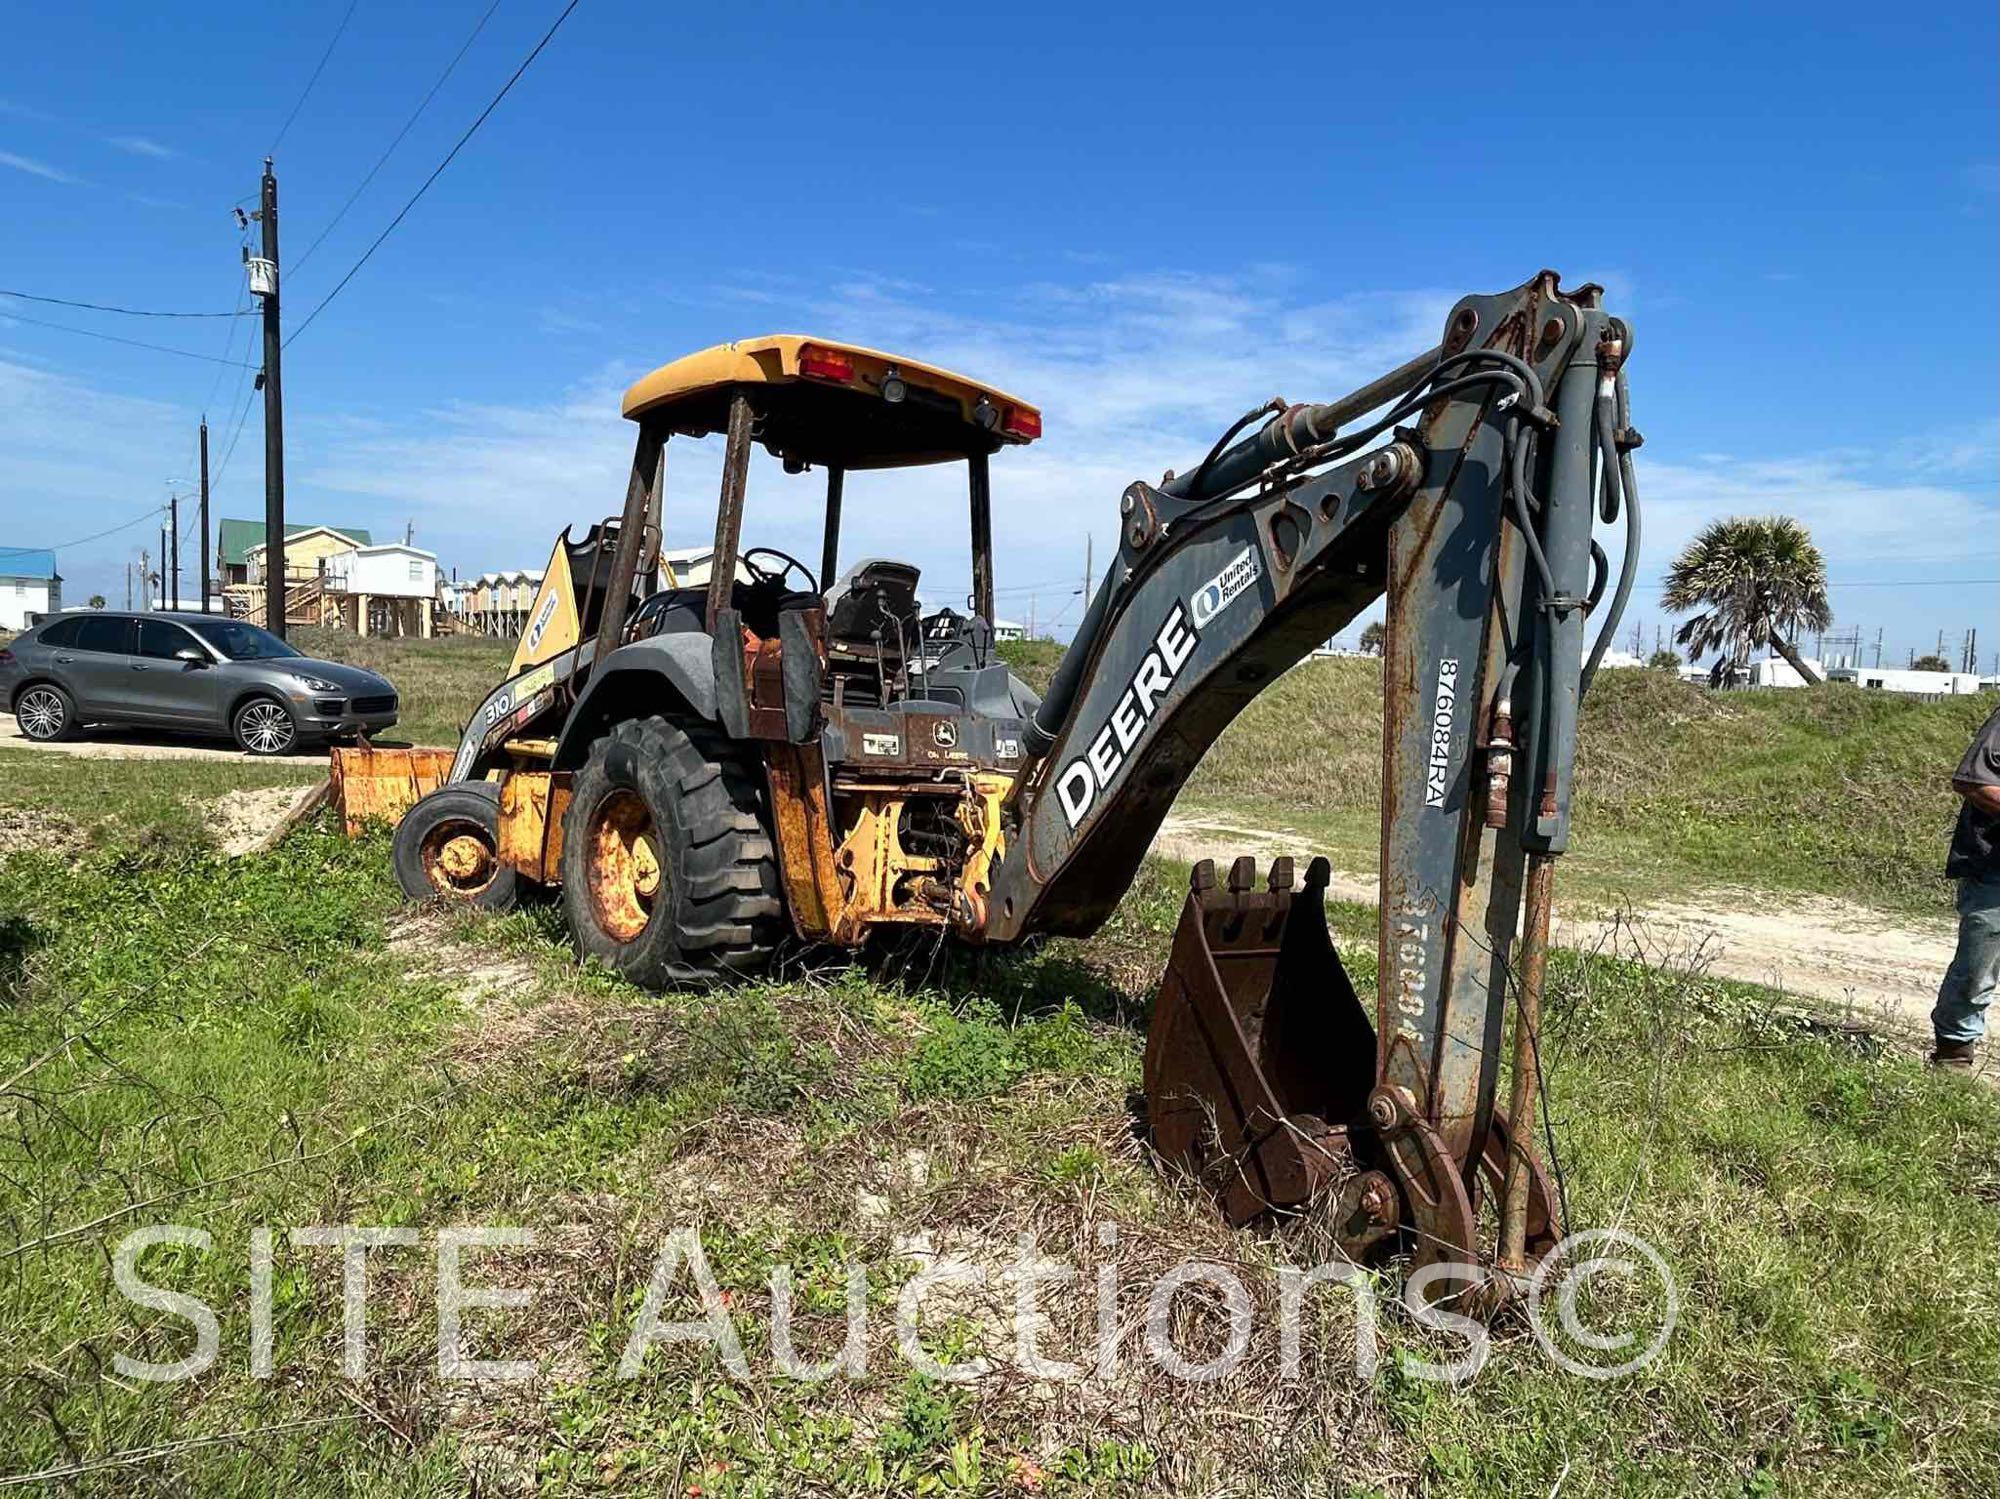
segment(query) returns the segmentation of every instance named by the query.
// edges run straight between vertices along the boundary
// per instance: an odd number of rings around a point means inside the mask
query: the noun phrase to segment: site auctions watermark
[[[1151,1279],[1141,1299],[1123,1282],[1114,1224],[1096,1230],[1102,1257],[1089,1272],[1040,1253],[1032,1233],[1019,1236],[1011,1259],[997,1265],[931,1253],[892,1255],[898,1267],[916,1264],[895,1292],[892,1318],[896,1352],[909,1367],[938,1380],[970,1384],[1008,1368],[1035,1379],[1062,1382],[1117,1379],[1123,1359],[1141,1355],[1173,1379],[1202,1383],[1226,1378],[1242,1364],[1259,1329],[1254,1283],[1275,1289],[1280,1376],[1301,1379],[1308,1316],[1320,1297],[1344,1296],[1352,1306],[1354,1375],[1372,1379],[1382,1357],[1383,1280],[1344,1258],[1303,1268],[1283,1264],[1247,1277],[1241,1266],[1190,1258]],[[1679,1315],[1679,1291],[1664,1256],[1637,1236],[1602,1228],[1577,1232],[1558,1244],[1514,1290],[1535,1344],[1562,1369],[1586,1379],[1613,1380],[1646,1366],[1664,1350]],[[442,1380],[523,1381],[541,1373],[535,1358],[474,1356],[466,1313],[527,1309],[538,1296],[533,1286],[505,1284],[504,1254],[534,1251],[539,1235],[526,1227],[444,1227],[428,1237],[435,1266],[437,1373]],[[649,1349],[668,1344],[705,1344],[736,1380],[753,1378],[739,1329],[745,1305],[720,1286],[696,1229],[682,1226],[660,1239],[640,1304],[624,1330],[618,1376],[641,1378]],[[210,1231],[185,1225],[153,1225],[129,1232],[113,1249],[113,1282],[130,1303],[188,1323],[194,1344],[184,1358],[160,1364],[115,1354],[115,1372],[134,1381],[173,1382],[201,1376],[222,1356],[221,1318],[212,1303],[141,1274],[140,1258],[159,1246],[178,1246],[177,1265],[216,1249]],[[1478,1305],[1491,1271],[1438,1261],[1406,1275],[1389,1306],[1427,1334],[1426,1348],[1455,1343],[1455,1357],[1430,1359],[1399,1345],[1393,1355],[1405,1376],[1459,1385],[1477,1376],[1493,1352],[1493,1331],[1463,1308]],[[392,1253],[426,1253],[425,1235],[412,1227],[314,1225],[284,1231],[292,1252],[336,1251],[341,1285],[344,1375],[367,1374],[370,1268]],[[870,1266],[845,1263],[845,1336],[834,1356],[813,1362],[800,1354],[794,1334],[794,1269],[780,1262],[769,1270],[768,1348],[772,1373],[800,1381],[866,1377],[870,1343]],[[920,1327],[926,1306],[970,1295],[1005,1306],[1006,1360],[984,1353],[945,1363],[925,1346]],[[250,1231],[248,1372],[259,1380],[275,1374],[274,1271],[280,1231],[261,1226]],[[1044,1348],[1053,1293],[1086,1294],[1087,1359],[1059,1359]],[[1173,1326],[1184,1297],[1199,1301],[1218,1346],[1192,1353],[1177,1342]],[[1136,1312],[1140,1355],[1129,1350]]]

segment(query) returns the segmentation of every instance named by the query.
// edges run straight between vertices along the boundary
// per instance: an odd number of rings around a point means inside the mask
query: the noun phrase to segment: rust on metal
[[[830,937],[840,920],[845,901],[835,864],[833,830],[829,814],[825,768],[819,743],[800,744],[772,743],[765,745],[765,760],[780,871],[786,888],[787,906],[797,935],[810,941]]]
[[[1361,1120],[1375,1071],[1374,1038],[1326,930],[1322,898],[1330,870],[1322,858],[1311,862],[1303,892],[1294,892],[1292,860],[1275,860],[1266,889],[1256,890],[1255,861],[1245,857],[1232,864],[1227,889],[1217,888],[1212,862],[1196,865],[1156,1005],[1143,1064],[1153,1142],[1163,1157],[1202,1178],[1218,1196],[1228,1221],[1240,1225],[1269,1212],[1299,1210],[1356,1174],[1349,1128]],[[1394,1220],[1377,1195],[1371,1222]]]
[[[570,799],[571,778],[570,772],[517,771],[506,774],[500,782],[499,862],[541,885],[558,883],[564,819]]]
[[[1539,1032],[1541,1001],[1545,983],[1553,888],[1554,858],[1544,853],[1529,856],[1525,900],[1523,944],[1515,1029],[1512,1089],[1508,1118],[1513,1128],[1502,1189],[1498,1263],[1503,1270],[1517,1273],[1525,1268],[1528,1233],[1530,1179],[1534,1165],[1532,1140],[1539,1090]]]
[[[346,836],[356,837],[372,824],[396,825],[418,800],[444,783],[450,773],[454,751],[439,749],[386,749],[366,745],[334,747],[330,756],[330,777],[333,798],[340,812]]]
[[[595,805],[585,827],[571,834],[585,840],[584,868],[589,897],[603,930],[621,943],[636,940],[649,925],[656,902],[666,884],[658,833],[644,799],[635,791],[619,787]]]

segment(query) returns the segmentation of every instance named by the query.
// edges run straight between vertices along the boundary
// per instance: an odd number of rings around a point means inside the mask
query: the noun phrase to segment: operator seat
[[[844,676],[857,688],[863,678],[875,682],[883,700],[897,692],[906,666],[908,652],[918,644],[920,608],[916,592],[920,571],[915,565],[893,559],[871,558],[858,561],[825,593],[829,678]]]

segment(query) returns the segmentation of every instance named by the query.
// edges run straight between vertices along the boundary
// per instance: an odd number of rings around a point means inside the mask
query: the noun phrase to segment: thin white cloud
[[[0,151],[0,166],[4,166],[54,182],[73,185],[83,185],[81,179],[67,172],[37,160],[6,151]]]
[[[1048,284],[979,298],[853,276],[832,290],[761,278],[745,291],[711,293],[710,304],[735,305],[740,334],[788,327],[866,342],[967,372],[1043,407],[1046,438],[996,457],[994,521],[1002,613],[1074,623],[1087,534],[1100,572],[1115,548],[1117,499],[1127,482],[1193,464],[1230,419],[1276,394],[1298,402],[1338,396],[1436,341],[1456,292],[1418,287],[1312,298],[1280,267],[1224,276],[1161,273]],[[646,368],[685,349],[633,349],[646,362],[577,368],[550,381],[547,398],[514,404],[445,403],[416,414],[299,410],[288,424],[290,509],[301,519],[341,519],[394,531],[414,520],[419,540],[463,572],[542,562],[557,530],[610,515],[621,502],[636,429],[618,415],[622,389]],[[1983,416],[1871,450],[1740,458],[1701,447],[1702,432],[1654,432],[1639,458],[1647,538],[1639,576],[1650,582],[1702,524],[1722,514],[1788,513],[1806,522],[1827,554],[1842,619],[1867,615],[1914,639],[1962,625],[1963,599],[1945,590],[1840,592],[1841,579],[1988,575],[2000,506],[1990,486],[2000,425]],[[25,367],[0,365],[0,447],[17,456],[0,479],[0,531],[40,538],[20,507],[49,497],[90,517],[105,510],[103,495],[146,494],[192,417],[148,402],[122,402]],[[841,557],[893,554],[921,564],[928,599],[946,602],[966,587],[970,567],[962,471],[941,467],[849,476]],[[788,478],[761,456],[751,484],[746,536],[817,563],[821,506],[818,477]],[[712,534],[720,441],[672,443],[665,525],[671,545],[704,544]],[[219,513],[254,513],[256,432],[248,431],[218,501]],[[1657,593],[1640,593],[1634,612],[1653,621]],[[1634,367],[1635,401],[1645,411],[1645,372]],[[1962,554],[1969,571],[1937,565]]]
[[[165,145],[141,135],[117,135],[106,138],[108,144],[128,153],[159,160],[175,159],[180,153]]]

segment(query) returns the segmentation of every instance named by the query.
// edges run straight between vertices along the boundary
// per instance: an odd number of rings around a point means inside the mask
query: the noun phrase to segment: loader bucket
[[[450,773],[454,752],[441,749],[387,749],[364,745],[332,749],[330,775],[333,798],[348,836],[356,836],[372,822],[394,826],[421,797],[444,783]]]
[[[1193,1173],[1218,1195],[1226,1219],[1238,1227],[1266,1213],[1296,1213],[1363,1169],[1355,1159],[1349,1128],[1365,1134],[1376,1068],[1374,1032],[1339,961],[1326,927],[1323,898],[1330,871],[1324,858],[1311,861],[1302,891],[1293,891],[1293,860],[1275,859],[1265,889],[1257,889],[1255,860],[1244,856],[1231,865],[1226,888],[1218,888],[1213,862],[1196,864],[1149,1032],[1143,1066],[1153,1143],[1163,1157]]]

